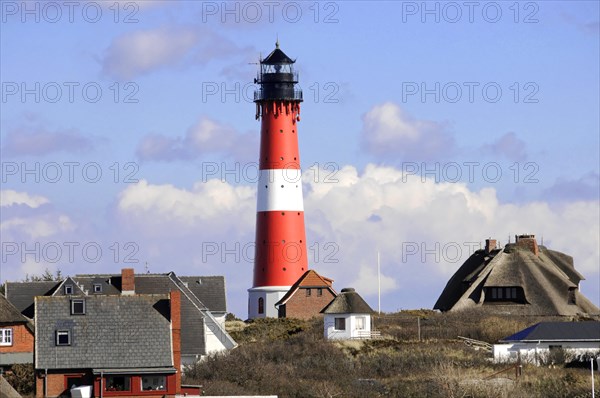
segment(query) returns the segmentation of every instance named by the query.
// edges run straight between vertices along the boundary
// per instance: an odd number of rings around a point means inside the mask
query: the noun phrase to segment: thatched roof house
[[[496,313],[527,315],[549,315],[556,316],[593,315],[600,314],[600,310],[579,291],[579,282],[585,278],[575,270],[572,257],[560,252],[538,245],[534,235],[518,235],[515,243],[509,243],[502,249],[497,249],[495,240],[487,239],[485,248],[474,252],[450,279],[433,308],[443,311],[452,311],[469,309],[478,307]]]

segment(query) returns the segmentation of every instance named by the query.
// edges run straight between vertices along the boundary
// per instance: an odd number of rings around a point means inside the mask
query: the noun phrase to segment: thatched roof
[[[443,311],[453,311],[479,307],[497,313],[528,315],[558,315],[567,316],[600,314],[600,310],[582,294],[578,290],[579,283],[584,277],[575,270],[572,257],[560,252],[550,250],[543,246],[535,244],[535,251],[529,247],[519,243],[507,244],[504,249],[486,250],[476,250],[456,272],[449,281],[433,308]],[[491,300],[492,288],[508,289],[513,288],[519,289],[519,300]],[[527,240],[536,239],[532,237]]]
[[[332,300],[321,312],[325,314],[346,314],[351,313],[368,314],[374,312],[372,309],[356,291],[352,288],[344,288],[337,297]]]

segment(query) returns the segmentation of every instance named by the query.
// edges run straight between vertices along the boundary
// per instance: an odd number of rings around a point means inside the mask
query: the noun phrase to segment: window
[[[150,390],[159,391],[163,391],[167,389],[166,380],[166,376],[162,375],[149,375],[147,376],[143,376],[141,382],[141,387],[142,391],[152,391]]]
[[[71,315],[84,315],[85,313],[85,300],[81,299],[72,299],[71,302]]]
[[[317,296],[322,296],[323,290],[322,288],[318,288],[317,291]]]
[[[311,296],[311,292],[312,293],[310,288],[304,290],[306,290],[306,296],[309,297]]]
[[[260,297],[258,300],[258,314],[264,314],[264,298]]]
[[[345,324],[346,319],[344,318],[335,318],[334,321],[334,329],[337,330],[344,330],[346,329]]]
[[[93,292],[96,293],[102,293],[102,284],[93,284]]]
[[[69,389],[73,387],[77,387],[83,385],[84,385],[83,379],[83,375],[65,375],[65,389]]]
[[[106,376],[105,391],[131,391],[131,380],[129,376]]]
[[[56,332],[56,345],[59,346],[67,346],[71,345],[71,335],[70,331],[66,330],[60,330]]]
[[[13,330],[8,328],[4,328],[6,329],[0,329],[0,346],[12,346],[13,342]]]
[[[73,293],[73,285],[65,285],[64,288],[64,293],[67,295],[72,295]]]
[[[485,302],[507,302],[522,303],[526,303],[524,292],[522,287],[486,287],[486,295]]]
[[[576,288],[571,287],[568,291],[568,304],[573,305],[577,304],[576,303]]]
[[[356,320],[356,330],[363,330],[365,329],[366,319],[365,317],[357,317]]]

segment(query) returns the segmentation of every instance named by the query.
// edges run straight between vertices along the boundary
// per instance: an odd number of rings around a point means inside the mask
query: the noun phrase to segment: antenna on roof
[[[145,273],[148,274],[150,273],[148,266],[148,262],[146,260],[144,268],[145,269]]]

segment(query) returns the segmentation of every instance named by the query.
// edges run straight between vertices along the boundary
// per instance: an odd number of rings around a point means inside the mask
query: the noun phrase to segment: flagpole
[[[379,316],[381,313],[381,285],[380,266],[380,254],[378,250],[377,255],[378,277],[378,310]]]

